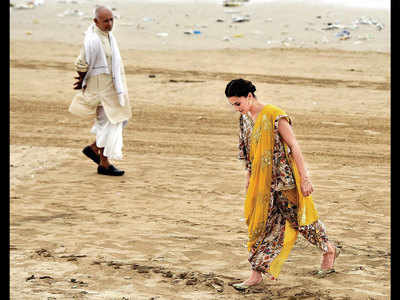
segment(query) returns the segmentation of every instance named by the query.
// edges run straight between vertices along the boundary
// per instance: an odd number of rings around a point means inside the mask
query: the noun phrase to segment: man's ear
[[[93,20],[96,25],[98,24],[98,22],[96,18],[93,19]]]

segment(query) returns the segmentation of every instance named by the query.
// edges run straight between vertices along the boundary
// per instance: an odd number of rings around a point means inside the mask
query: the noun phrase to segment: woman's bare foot
[[[321,270],[328,270],[333,269],[334,264],[337,253],[336,254],[337,249],[332,243],[328,242],[328,251],[323,254],[323,256],[321,266]]]
[[[242,283],[248,286],[256,285],[260,283],[263,280],[262,273],[254,270],[252,270],[250,277],[245,281]]]

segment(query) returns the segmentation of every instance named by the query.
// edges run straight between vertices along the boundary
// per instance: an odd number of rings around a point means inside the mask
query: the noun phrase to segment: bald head
[[[112,30],[114,20],[112,10],[104,6],[97,6],[94,12],[94,18],[93,20],[99,29],[107,32]]]

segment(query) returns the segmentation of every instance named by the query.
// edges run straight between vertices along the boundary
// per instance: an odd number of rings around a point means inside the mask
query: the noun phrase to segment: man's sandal
[[[97,164],[99,165],[100,163],[100,156],[94,152],[92,148],[90,146],[86,146],[82,151],[86,156],[92,160]]]

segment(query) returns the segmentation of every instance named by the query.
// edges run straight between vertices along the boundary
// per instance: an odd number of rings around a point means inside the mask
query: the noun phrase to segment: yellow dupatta
[[[256,120],[252,132],[250,142],[250,159],[252,167],[251,175],[247,192],[244,209],[246,222],[248,226],[248,250],[250,251],[255,244],[265,233],[269,210],[271,194],[271,187],[273,160],[274,134],[274,122],[279,115],[287,115],[284,111],[273,105],[265,105]],[[289,164],[291,165],[295,179],[298,197],[298,218],[299,226],[308,225],[318,220],[318,215],[313,203],[311,196],[305,197],[301,194],[300,179],[296,164],[290,155],[288,155]],[[282,264],[288,256],[297,238],[297,231],[286,221],[283,247],[278,256],[271,262],[268,272],[276,278],[279,274]],[[287,154],[287,146],[284,142]]]

